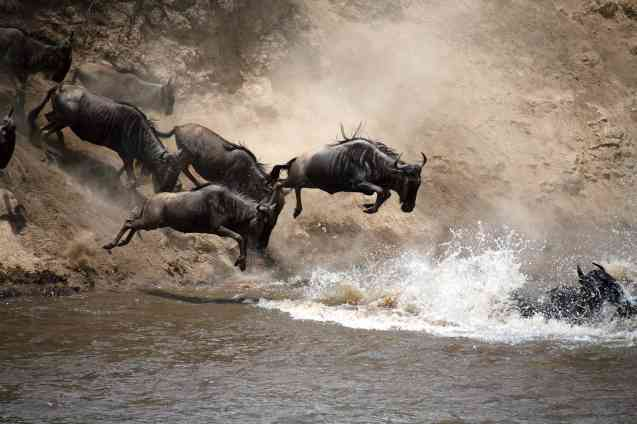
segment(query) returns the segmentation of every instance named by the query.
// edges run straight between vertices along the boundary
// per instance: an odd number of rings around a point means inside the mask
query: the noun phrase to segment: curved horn
[[[421,153],[423,159],[422,163],[421,168],[424,167],[427,162],[428,159],[426,155],[422,152]]]
[[[579,279],[580,278],[584,278],[585,276],[585,275],[582,270],[580,266],[579,265],[578,263],[577,267],[577,271]]]
[[[597,267],[602,271],[606,273],[607,273],[607,272],[603,266],[597,263],[593,262],[592,263],[593,265]]]
[[[356,130],[353,134],[351,138],[353,139],[357,137],[359,135],[359,131],[360,131],[363,125],[363,121],[361,121],[358,126]]]
[[[11,107],[8,113],[7,117],[11,119],[13,117],[14,111],[14,106],[11,106]]]
[[[400,154],[396,159],[394,163],[394,168],[398,169],[399,171],[401,168],[401,166],[399,164],[402,154]]]
[[[344,127],[342,123],[340,123],[340,128],[341,134],[344,140],[348,140],[348,138],[345,133]]]

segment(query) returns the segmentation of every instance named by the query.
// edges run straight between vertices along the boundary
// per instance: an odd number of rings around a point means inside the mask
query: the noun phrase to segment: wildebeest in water
[[[239,244],[240,254],[235,263],[242,271],[246,269],[247,241],[252,234],[257,236],[267,230],[273,218],[276,205],[276,197],[281,187],[276,188],[270,199],[258,203],[221,185],[210,184],[187,192],[157,194],[145,202],[141,210],[135,210],[112,242],[103,247],[108,250],[127,245],[138,230],[150,230],[167,227],[185,233],[204,233],[233,238]],[[122,240],[127,231],[127,236]]]
[[[579,287],[561,286],[550,290],[547,294],[547,299],[543,301],[534,301],[524,298],[516,292],[513,297],[517,308],[523,317],[529,317],[539,314],[548,319],[561,319],[576,323],[581,323],[598,318],[605,303],[615,307],[616,316],[623,318],[631,317],[637,315],[637,304],[627,296],[623,288],[613,276],[609,274],[603,266],[596,263],[592,263],[596,268],[585,274],[578,265],[577,268]]]
[[[282,180],[284,187],[295,188],[296,199],[295,218],[302,212],[301,188],[317,188],[332,194],[339,192],[355,192],[367,195],[377,194],[376,202],[363,205],[364,213],[376,213],[380,207],[390,196],[390,189],[398,193],[403,212],[410,212],[414,209],[418,190],[420,186],[422,169],[427,161],[426,155],[422,153],[422,164],[408,164],[400,160],[400,155],[391,148],[380,142],[358,137],[359,128],[352,137],[347,137],[341,125],[341,131],[344,139],[334,144],[326,146],[317,152],[296,157],[286,164],[275,166],[271,173],[272,180],[278,180],[281,170],[287,170],[287,179]]]
[[[263,165],[247,147],[230,142],[208,128],[195,124],[187,124],[174,127],[170,132],[166,133],[155,131],[161,137],[168,137],[175,136],[177,147],[184,152],[186,162],[183,172],[197,187],[203,184],[188,170],[191,164],[196,172],[208,181],[225,186],[234,191],[239,192],[258,202],[270,197],[274,190],[273,184]],[[265,232],[254,244],[258,250],[263,250],[267,247],[272,230],[276,224],[279,215],[285,204],[284,194],[280,190],[277,196],[274,220],[270,224],[270,231]]]
[[[0,124],[0,170],[4,170],[8,165],[13,155],[16,142],[16,127],[13,118],[14,108],[12,107],[7,115]]]
[[[123,71],[109,64],[99,63],[86,63],[76,69],[73,79],[73,83],[79,82],[91,92],[95,94],[123,102],[133,104],[143,109],[149,109],[161,111],[167,115],[172,115],[175,102],[175,86],[172,78],[165,84],[161,84],[145,81],[130,71]]]
[[[65,78],[72,64],[72,50],[73,32],[66,40],[56,43],[45,43],[35,38],[21,29],[9,27],[0,27],[0,70],[4,71],[14,79],[16,87],[16,116],[19,123],[23,124],[25,120],[25,105],[26,91],[29,77],[39,73],[43,73],[48,78],[60,84]]]
[[[132,186],[137,186],[133,166],[134,161],[138,160],[152,174],[155,192],[173,191],[183,167],[184,157],[180,152],[174,153],[169,152],[155,134],[152,124],[141,110],[132,105],[118,102],[91,93],[81,87],[72,85],[62,85],[49,91],[43,101],[29,115],[29,120],[35,135],[38,131],[36,122],[37,116],[51,98],[52,110],[45,116],[49,122],[41,131],[44,136],[57,132],[68,127],[81,139],[97,145],[108,147],[117,153],[123,161],[123,166],[118,173],[118,178],[125,169]]]

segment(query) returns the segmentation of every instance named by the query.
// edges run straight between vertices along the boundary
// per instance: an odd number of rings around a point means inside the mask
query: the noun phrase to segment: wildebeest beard
[[[149,169],[152,175],[153,186],[156,193],[157,192],[172,191],[176,185],[183,166],[180,166],[181,158],[176,154],[166,153],[154,164],[154,166]]]

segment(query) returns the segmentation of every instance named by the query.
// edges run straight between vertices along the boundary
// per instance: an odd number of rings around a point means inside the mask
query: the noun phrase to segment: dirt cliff
[[[21,139],[13,162],[0,178],[0,187],[13,191],[27,211],[27,226],[17,235],[9,224],[0,220],[0,253],[3,265],[53,271],[78,286],[127,287],[160,282],[249,285],[271,275],[302,274],[316,266],[345,267],[413,247],[436,254],[452,228],[472,227],[479,221],[498,229],[505,224],[530,238],[547,242],[539,258],[528,265],[530,271],[561,272],[575,258],[630,257],[635,224],[633,187],[635,160],[634,124],[637,117],[637,31],[637,3],[630,1],[539,0],[535,2],[410,0],[380,2],[369,0],[288,0],[90,1],[68,0],[57,2],[0,0],[0,24],[17,26],[53,39],[76,32],[75,62],[107,60],[159,82],[175,75],[179,93],[174,117],[155,116],[159,126],[166,129],[178,123],[197,122],[214,129],[231,140],[245,142],[265,163],[282,163],[302,152],[334,140],[340,121],[350,130],[364,120],[364,133],[399,148],[407,160],[417,161],[421,150],[430,156],[416,210],[411,214],[401,214],[394,195],[376,216],[361,213],[362,196],[304,191],[305,211],[298,220],[291,219],[292,195],[273,235],[269,258],[252,260],[250,273],[241,276],[231,267],[235,244],[214,238],[153,232],[110,255],[98,247],[114,235],[130,210],[130,201],[112,179],[119,161],[113,153],[68,136],[66,148],[54,160],[46,159],[41,147]],[[30,104],[40,99],[48,83],[39,79],[32,84]],[[5,77],[0,92],[2,105],[11,102],[12,89]]]

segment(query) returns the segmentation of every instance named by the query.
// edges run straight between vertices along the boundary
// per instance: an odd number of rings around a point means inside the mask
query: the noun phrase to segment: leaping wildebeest
[[[521,297],[518,293],[514,293],[513,298],[516,308],[523,317],[531,317],[537,314],[541,315],[548,319],[566,320],[574,324],[579,324],[599,318],[601,312],[605,303],[614,306],[616,316],[620,318],[629,318],[637,315],[637,302],[629,298],[619,282],[601,265],[593,263],[596,268],[585,274],[578,265],[577,268],[579,287],[562,286],[551,289],[547,294],[547,299],[540,301],[535,301]]]
[[[175,102],[175,86],[172,78],[165,84],[161,84],[145,81],[130,71],[123,71],[111,65],[103,63],[86,63],[76,68],[72,83],[79,82],[92,93],[119,101],[133,104],[143,109],[150,109],[160,111],[167,115],[172,115]]]
[[[270,198],[258,203],[221,185],[210,184],[187,192],[156,194],[145,202],[141,210],[134,210],[132,216],[127,220],[114,240],[103,247],[108,250],[127,245],[137,231],[168,227],[183,233],[203,233],[232,238],[239,244],[240,254],[235,263],[242,271],[246,269],[247,241],[252,234],[257,236],[268,230],[276,208],[276,198],[281,189],[277,187]],[[122,240],[127,231],[127,236]]]
[[[61,85],[50,90],[42,102],[28,115],[33,135],[38,133],[36,118],[50,99],[53,110],[45,115],[49,123],[41,130],[43,136],[59,132],[68,126],[80,139],[98,145],[108,147],[119,155],[123,162],[123,166],[118,173],[118,178],[125,170],[133,188],[137,185],[133,165],[136,159],[152,174],[155,192],[173,191],[183,168],[184,157],[181,152],[171,153],[164,146],[154,132],[153,125],[142,111],[132,105],[118,102],[91,93],[82,87],[71,85]]]
[[[208,128],[195,124],[187,124],[174,127],[171,131],[167,133],[156,131],[159,136],[165,138],[175,135],[176,145],[183,152],[186,160],[183,172],[197,187],[203,184],[188,170],[191,164],[197,173],[210,182],[223,185],[236,192],[242,193],[258,203],[272,195],[274,189],[273,184],[264,166],[247,147],[230,142]],[[276,197],[275,216],[268,231],[263,233],[261,238],[254,242],[256,250],[263,250],[267,247],[272,230],[285,203],[284,195],[280,190]],[[248,243],[253,244],[251,238]]]
[[[408,164],[400,160],[400,155],[394,150],[383,143],[357,136],[360,128],[350,137],[346,136],[341,125],[342,140],[327,146],[318,151],[293,158],[287,164],[275,166],[270,174],[273,181],[279,180],[280,170],[287,170],[287,179],[281,181],[284,187],[295,189],[296,198],[295,219],[302,211],[301,188],[317,188],[331,194],[339,192],[353,192],[368,195],[377,194],[375,203],[363,204],[364,212],[371,214],[377,212],[380,207],[390,196],[390,189],[398,193],[403,212],[410,212],[414,209],[418,190],[421,184],[421,172],[427,161],[426,155],[422,153],[422,164]]]
[[[48,44],[37,39],[33,36],[20,29],[11,27],[0,27],[0,70],[4,71],[14,79],[16,87],[16,110],[17,120],[21,126],[25,121],[25,100],[29,77],[42,72],[48,79],[60,84],[65,78],[72,64],[72,49],[73,33],[66,39],[60,42]]]
[[[14,152],[16,141],[16,127],[13,118],[14,108],[12,107],[7,115],[0,124],[0,170],[4,170],[8,165]]]

